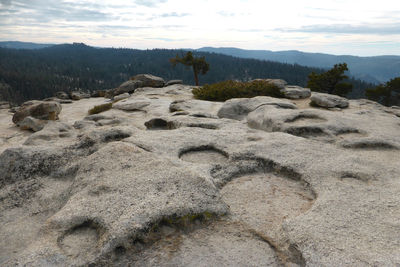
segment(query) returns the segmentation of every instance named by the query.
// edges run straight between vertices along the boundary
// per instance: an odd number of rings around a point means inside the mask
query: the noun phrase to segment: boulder
[[[85,92],[79,91],[72,91],[70,94],[72,100],[79,100],[85,98],[90,98],[90,94]]]
[[[309,88],[305,88],[298,86],[286,86],[280,91],[284,94],[285,98],[292,99],[300,99],[309,98],[311,95],[311,91]]]
[[[148,87],[159,88],[164,86],[165,82],[162,78],[148,74],[140,74],[133,77],[129,80],[123,83],[117,88],[113,89],[106,93],[106,97],[112,98],[114,96],[119,95],[125,93],[131,93],[135,92],[136,89],[142,87]]]
[[[183,84],[183,81],[181,80],[170,80],[164,85],[167,86],[178,84]]]
[[[105,97],[108,90],[99,90],[95,91],[91,93],[91,97]]]
[[[69,95],[65,92],[64,91],[60,91],[55,93],[55,97],[59,98],[60,99],[70,99]]]
[[[135,81],[140,81],[144,84],[140,87],[156,87],[154,88],[163,87],[165,83],[165,82],[163,78],[148,74],[138,74],[131,79]]]
[[[131,97],[130,96],[130,94],[128,93],[124,93],[113,97],[113,100],[116,101],[117,101]]]
[[[21,130],[31,130],[35,132],[42,130],[46,123],[46,121],[44,120],[37,119],[30,116],[27,117],[26,117],[21,121],[18,124]]]
[[[125,93],[132,93],[138,88],[143,86],[143,82],[138,80],[130,80],[123,83],[117,88],[114,89],[110,91],[106,94],[106,97],[113,97],[113,96]]]
[[[21,107],[17,110],[13,116],[12,120],[15,124],[19,125],[20,122],[25,118],[29,116],[41,120],[57,120],[62,108],[60,103],[52,101],[44,102],[46,101],[28,101],[21,105]]]
[[[324,93],[313,93],[311,97],[311,105],[314,105],[318,107],[329,108],[347,108],[349,105],[349,101],[345,98],[335,95],[328,94]]]

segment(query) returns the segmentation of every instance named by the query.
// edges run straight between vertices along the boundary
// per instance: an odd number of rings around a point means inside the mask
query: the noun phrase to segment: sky
[[[284,50],[295,50],[343,55],[373,56],[378,55],[400,55],[400,1],[392,0],[269,0],[133,0],[67,0],[63,1],[51,0],[0,0],[0,41],[22,41],[42,43],[63,43],[82,42],[89,45],[101,47],[122,47],[143,49],[162,48],[198,48],[207,46],[279,51]]]

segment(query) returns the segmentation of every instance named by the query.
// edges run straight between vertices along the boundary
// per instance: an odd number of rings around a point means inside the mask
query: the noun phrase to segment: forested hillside
[[[187,84],[194,84],[192,71],[182,66],[172,67],[168,59],[184,52],[179,50],[170,50],[162,49],[146,50],[103,48],[95,48],[80,44],[65,44],[34,50],[23,50],[0,48],[0,99],[18,103],[31,99],[39,99],[51,96],[58,91],[69,91],[77,89],[88,91],[113,88],[136,74],[143,73],[150,73],[162,77],[166,80],[173,79],[181,79]],[[319,72],[323,70],[303,66],[251,59],[244,59],[213,53],[199,53],[195,54],[205,56],[210,65],[210,71],[205,75],[200,77],[200,84],[211,83],[231,79],[235,79],[244,81],[256,78],[278,78],[286,80],[290,84],[305,86],[307,82],[307,75],[313,71]],[[353,97],[361,97],[366,88],[372,85],[356,80],[350,80],[354,85]]]
[[[347,55],[340,55],[342,56],[319,53],[310,53],[293,50],[291,51],[280,51],[258,50],[249,50],[234,48],[221,48],[206,47],[198,49],[198,51],[219,53],[232,56],[236,56],[242,58],[250,58],[262,60],[268,60],[285,63],[321,68],[330,68],[335,64],[346,62],[349,67],[349,70],[352,76],[359,78],[364,81],[376,83],[377,84],[389,81],[392,78],[400,76],[400,56],[391,55],[383,56],[377,56],[363,57]]]

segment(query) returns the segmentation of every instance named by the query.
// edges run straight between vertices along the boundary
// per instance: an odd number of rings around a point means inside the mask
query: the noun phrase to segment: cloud
[[[191,14],[189,13],[181,13],[171,12],[169,13],[164,13],[159,16],[160,17],[166,18],[167,17],[183,17],[188,16]]]
[[[134,2],[138,5],[141,5],[149,7],[154,7],[162,3],[165,3],[169,0],[137,0]]]
[[[145,38],[143,39],[150,40],[155,40],[168,42],[183,41],[186,39],[179,39],[165,38],[159,37],[157,38]]]
[[[103,21],[112,19],[114,15],[101,11],[103,6],[96,4],[86,4],[78,2],[70,2],[62,1],[62,2],[47,0],[37,0],[33,1],[29,0],[22,0],[6,1],[2,0],[8,4],[6,15],[0,18],[0,22],[8,18],[12,18],[15,22],[22,21],[26,21],[28,24],[32,22],[49,22],[54,20],[77,21]]]
[[[238,32],[247,33],[253,33],[262,32],[265,30],[261,29],[238,29],[232,28],[228,30],[231,31]]]
[[[395,35],[400,34],[400,23],[393,23],[391,24],[364,24],[360,25],[342,24],[320,25],[311,25],[305,26],[298,28],[279,28],[274,30],[285,32],[291,32],[314,33],[339,34],[363,34],[386,35]]]
[[[9,6],[11,4],[11,0],[0,0],[0,5],[5,6]]]
[[[220,11],[216,13],[219,15],[225,17],[234,17],[236,14],[232,12]]]

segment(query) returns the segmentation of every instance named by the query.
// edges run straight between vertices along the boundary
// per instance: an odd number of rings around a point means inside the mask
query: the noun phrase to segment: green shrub
[[[93,114],[97,114],[108,110],[112,108],[112,103],[105,103],[107,104],[103,104],[95,106],[88,111],[88,114],[93,115]]]
[[[196,88],[191,91],[197,99],[213,101],[225,101],[232,98],[249,98],[257,96],[262,96],[281,97],[285,96],[281,92],[279,87],[267,81],[263,80],[256,80],[249,82],[242,82],[229,80],[209,85],[207,84],[200,88]]]
[[[374,88],[371,88],[366,90],[366,95],[368,99],[376,101],[382,104],[387,106],[398,105],[400,104],[400,77],[399,77],[392,79],[384,84],[379,85]]]

